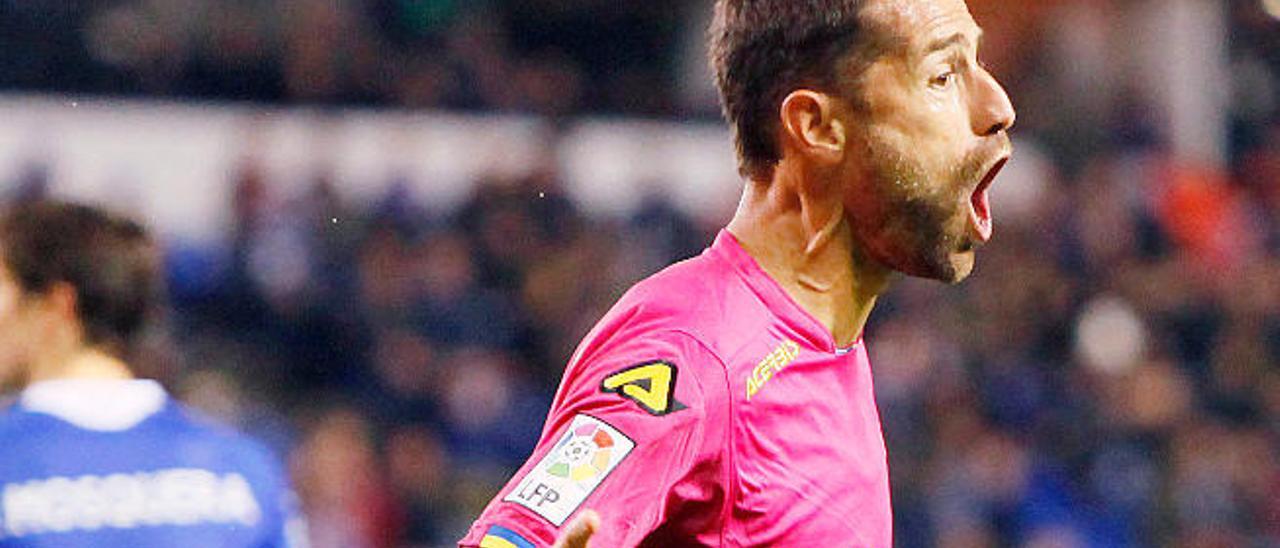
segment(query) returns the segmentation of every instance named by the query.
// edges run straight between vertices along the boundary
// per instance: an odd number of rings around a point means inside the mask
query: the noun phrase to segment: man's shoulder
[[[73,425],[64,419],[45,412],[29,409],[21,403],[21,397],[11,395],[0,399],[0,444],[7,444],[10,440],[21,442],[21,444],[38,444],[42,440],[55,439],[59,436],[73,435],[76,429]]]
[[[683,332],[712,348],[717,348],[735,338],[741,325],[763,317],[769,312],[753,299],[749,289],[731,267],[715,257],[705,254],[672,265],[634,285],[619,301],[609,315],[628,318],[633,329],[652,332],[667,331]]]
[[[179,466],[207,469],[215,472],[241,474],[246,481],[260,489],[269,489],[271,493],[277,493],[288,481],[280,455],[265,444],[225,422],[207,415],[198,409],[172,399],[154,416],[139,424],[129,436],[135,436],[140,441],[160,440],[170,453],[162,459]]]
[[[16,397],[10,396],[0,397],[0,440],[25,439],[30,435],[47,430],[48,422],[43,420],[40,415],[28,412],[19,405]]]
[[[732,281],[732,273],[729,267],[715,256],[705,253],[669,265],[635,284],[627,294],[659,302],[666,301],[674,303],[685,302],[688,295],[718,287],[722,287]]]
[[[234,462],[262,473],[274,475],[279,473],[279,460],[275,452],[256,439],[219,420],[204,414],[199,410],[177,401],[170,401],[164,410],[157,414],[151,426],[157,434],[184,440],[189,443],[215,448],[230,462]]]
[[[198,444],[213,449],[218,453],[242,456],[248,462],[272,462],[275,454],[263,444],[249,436],[176,400],[169,399],[152,414],[134,425],[119,430],[87,428],[46,412],[29,410],[15,400],[8,401],[0,401],[0,439],[21,441],[25,444],[33,443],[42,438],[63,437],[69,440],[85,440],[87,435],[108,439],[112,438],[127,439],[154,438],[165,441],[163,445],[171,447]]]
[[[675,264],[636,284],[620,299],[611,315],[622,318],[630,318],[633,335],[657,332],[677,332],[687,334],[722,359],[731,356],[752,340],[774,320],[773,314],[758,297],[740,273],[728,262],[710,253],[706,254]]]
[[[691,375],[710,384],[721,384],[727,369],[725,358],[733,355],[770,321],[769,311],[760,303],[729,265],[708,253],[674,264],[634,285],[586,336],[576,352],[567,372],[574,379],[591,378],[656,362],[668,362],[679,369],[680,375]]]
[[[0,464],[0,481],[50,477],[107,476],[121,471],[160,474],[168,471],[203,470],[216,474],[230,474],[262,489],[273,489],[287,481],[281,462],[269,448],[248,436],[207,418],[179,403],[169,400],[165,406],[137,424],[120,430],[97,430],[74,424],[54,415],[28,409],[21,405],[11,405],[0,413],[0,443],[15,458]]]

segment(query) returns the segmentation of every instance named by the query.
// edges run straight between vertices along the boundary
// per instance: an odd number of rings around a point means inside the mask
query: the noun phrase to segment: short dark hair
[[[833,91],[839,79],[839,69],[857,48],[870,42],[859,16],[867,0],[717,0],[714,19],[709,33],[711,61],[720,95],[724,116],[732,127],[742,175],[765,179],[782,155],[776,139],[779,109],[787,94],[800,86],[813,86],[823,91]]]
[[[160,298],[161,283],[158,253],[146,230],[136,222],[84,205],[43,200],[15,204],[0,217],[0,257],[24,292],[45,293],[56,283],[63,282],[74,288],[77,296],[77,313],[83,327],[87,343],[121,354],[128,353]]]

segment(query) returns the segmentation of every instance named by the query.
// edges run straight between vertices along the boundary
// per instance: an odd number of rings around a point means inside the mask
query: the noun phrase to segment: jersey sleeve
[[[625,339],[579,355],[567,370],[536,449],[525,464],[490,503],[461,542],[460,546],[505,547],[550,546],[578,512],[590,508],[600,514],[602,526],[591,542],[597,546],[635,546],[683,506],[714,497],[721,476],[718,468],[707,464],[719,454],[721,429],[706,426],[724,424],[718,393],[727,390],[719,360],[690,336],[680,332],[664,332]]]

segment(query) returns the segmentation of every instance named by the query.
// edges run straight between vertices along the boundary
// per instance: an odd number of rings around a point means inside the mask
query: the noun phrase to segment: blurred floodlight
[[[1146,330],[1140,317],[1128,303],[1118,298],[1103,296],[1094,299],[1084,307],[1077,320],[1075,347],[1077,358],[1090,368],[1109,374],[1123,374],[1133,369],[1144,356],[1147,342]]]
[[[1280,19],[1280,0],[1261,0],[1262,7],[1265,12],[1274,18]]]

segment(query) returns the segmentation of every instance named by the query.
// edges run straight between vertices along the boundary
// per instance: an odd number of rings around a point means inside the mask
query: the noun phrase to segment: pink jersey
[[[886,453],[864,344],[839,350],[825,327],[802,309],[765,273],[726,230],[711,247],[700,256],[671,267],[633,287],[586,337],[570,362],[534,454],[488,506],[460,544],[467,546],[550,546],[577,512],[588,507],[600,513],[602,524],[592,546],[831,546],[890,547],[893,539]]]

